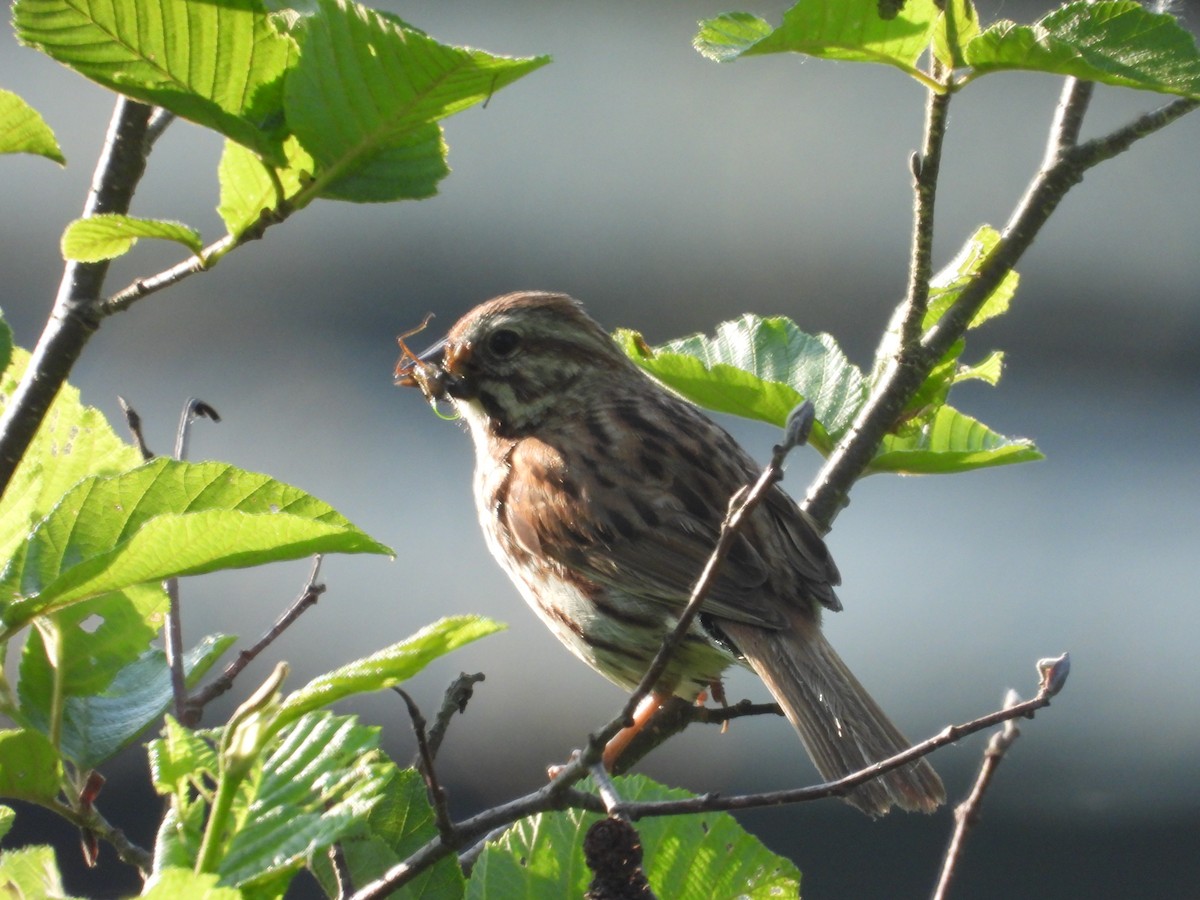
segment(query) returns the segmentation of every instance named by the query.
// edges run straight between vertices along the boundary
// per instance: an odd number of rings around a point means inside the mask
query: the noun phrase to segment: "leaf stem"
[[[225,768],[221,774],[216,788],[194,870],[196,874],[211,873],[217,871],[225,831],[237,792],[243,778]]]

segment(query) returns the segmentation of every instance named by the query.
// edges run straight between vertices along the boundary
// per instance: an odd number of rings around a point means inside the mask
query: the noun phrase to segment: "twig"
[[[737,810],[806,802],[829,797],[842,797],[854,788],[888,771],[900,767],[971,734],[1019,718],[1032,718],[1036,711],[1047,706],[1064,684],[1069,670],[1069,656],[1065,654],[1054,659],[1039,661],[1038,667],[1043,679],[1037,694],[1033,699],[1005,707],[963,724],[948,726],[937,734],[895,755],[835,781],[803,788],[726,797],[711,794],[677,801],[660,801],[624,804],[623,808],[634,820],[651,815],[671,815],[718,810]]]
[[[319,555],[313,557],[313,565],[307,582],[299,595],[277,620],[271,628],[251,647],[242,651],[225,669],[221,675],[190,699],[185,723],[194,726],[199,723],[203,709],[206,705],[232,688],[235,679],[250,663],[278,638],[308,609],[314,606],[327,587],[317,582],[323,557]]]
[[[1042,680],[1036,697],[1009,708],[1000,709],[963,724],[949,726],[938,734],[896,755],[836,781],[798,789],[724,797],[715,793],[674,801],[625,802],[619,808],[633,820],[652,816],[673,815],[755,808],[805,802],[844,795],[858,785],[981,730],[1022,717],[1030,718],[1037,710],[1050,705],[1051,698],[1062,688],[1069,672],[1069,659],[1065,654],[1055,659],[1038,661]],[[553,781],[537,791],[487,810],[456,824],[456,840],[449,845],[439,837],[428,842],[409,857],[354,894],[353,900],[370,900],[387,896],[445,856],[487,835],[490,840],[498,830],[529,815],[567,808],[579,808],[603,814],[607,813],[604,802],[595,795],[568,787],[556,789]]]
[[[427,740],[431,757],[436,757],[453,716],[457,713],[462,714],[473,695],[474,685],[485,680],[485,675],[481,673],[470,674],[462,672],[447,689],[444,696],[442,705],[428,734]]]
[[[443,842],[450,843],[456,839],[456,829],[448,811],[445,792],[437,778],[432,754],[426,736],[426,721],[410,695],[398,686],[391,689],[404,700],[410,717],[418,748],[416,765],[425,782],[428,796],[434,812],[436,826]]]
[[[329,848],[329,859],[337,887],[336,900],[344,900],[352,895],[354,889],[352,874],[342,845],[339,841]]]
[[[145,878],[153,870],[153,854],[129,840],[122,830],[110,824],[94,806],[88,807],[86,811],[78,809],[68,804],[57,801],[47,807],[52,810],[81,829],[92,833],[112,846],[123,863],[136,867]]]
[[[160,138],[176,117],[174,113],[162,107],[156,107],[150,118],[145,138],[145,153],[148,155],[153,146]]]
[[[1014,720],[1008,720],[1001,729],[994,733],[985,748],[979,773],[967,798],[957,806],[954,813],[955,827],[944,858],[939,880],[932,895],[932,900],[945,900],[955,870],[961,858],[967,833],[978,821],[984,795],[988,789],[996,771],[1006,752],[1019,736],[1021,731]],[[1011,689],[1006,696],[1005,708],[1010,708],[1020,702],[1019,695]]]
[[[0,496],[7,488],[11,477],[73,366],[100,321],[96,307],[109,262],[83,263],[71,261],[66,264],[52,311],[25,372],[0,417]],[[144,140],[152,108],[123,97],[118,98],[83,212],[84,218],[103,213],[126,213],[146,166]]]
[[[930,278],[932,271],[932,254],[935,202],[943,143],[946,130],[951,93],[938,93],[930,91],[927,99],[925,135],[921,154],[913,159],[914,220],[909,271],[909,279],[901,329],[901,355],[918,344],[928,304]],[[935,75],[940,67],[934,62]]]
[[[207,418],[216,423],[222,421],[219,413],[209,404],[202,400],[194,397],[188,399],[181,414],[177,430],[174,451],[174,459],[179,460],[187,459],[191,428],[192,424],[199,418]]]
[[[630,820],[624,810],[624,803],[609,774],[602,763],[596,763],[591,768],[591,775],[596,786],[597,793],[604,805],[605,810],[610,817],[621,819],[627,822]]]
[[[118,395],[117,399],[125,419],[127,426],[144,461],[152,460],[155,454],[149,449],[142,430],[141,417],[133,407],[128,404],[124,397]]]
[[[173,577],[165,580],[163,584],[169,598],[168,617],[164,629],[164,651],[170,672],[175,711],[178,720],[184,723],[191,714],[183,662],[182,616],[180,603],[178,578]],[[203,401],[193,397],[188,399],[181,414],[174,449],[174,459],[179,460],[186,459],[191,425],[198,417],[206,417],[217,423],[221,419],[215,409]]]

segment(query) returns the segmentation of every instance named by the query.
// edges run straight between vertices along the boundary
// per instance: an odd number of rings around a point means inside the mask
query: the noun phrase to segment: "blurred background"
[[[511,627],[429,668],[411,686],[428,712],[459,670],[487,672],[466,714],[455,721],[439,762],[455,811],[466,815],[544,784],[546,765],[562,760],[618,708],[623,695],[570,657],[532,616],[485,551],[471,502],[469,438],[391,382],[396,336],[434,311],[430,341],[478,301],[519,288],[573,293],[607,326],[641,329],[652,342],[706,330],[745,311],[789,315],[811,332],[828,331],[864,367],[905,284],[910,228],[909,155],[921,141],[923,90],[891,68],[776,57],[713,65],[690,48],[697,19],[726,10],[728,3],[382,2],[378,3],[442,40],[514,55],[554,54],[555,62],[446,124],[453,171],[434,200],[371,207],[321,202],[204,273],[103,323],[71,380],[117,424],[119,393],[143,415],[151,448],[167,452],[182,403],[196,395],[219,409],[223,422],[195,426],[192,456],[226,460],[307,488],[397,551],[397,558],[329,558],[322,573],[329,592],[241,681],[230,704],[250,693],[278,657],[292,663],[291,686],[385,645],[448,613],[482,613]],[[829,540],[844,575],[844,613],[826,618],[831,640],[904,731],[915,739],[996,708],[1008,687],[1033,695],[1036,659],[1070,650],[1075,668],[1066,691],[1024,731],[1002,767],[968,847],[956,897],[1194,896],[1200,877],[1200,652],[1197,387],[1200,383],[1200,114],[1193,114],[1096,170],[1072,192],[1020,266],[1021,289],[1010,314],[973,336],[967,357],[1005,349],[1007,372],[1000,387],[966,386],[955,404],[1004,433],[1036,439],[1047,461],[950,478],[873,477],[858,485]],[[35,157],[3,158],[0,304],[21,345],[34,344],[61,276],[58,234],[80,211],[112,105],[110,95],[11,38],[0,36],[0,82],[44,113],[70,161],[63,171]],[[980,223],[1002,226],[1039,162],[1060,81],[1013,73],[982,79],[953,100],[939,196],[935,264],[944,264]],[[805,897],[913,897],[929,892],[952,824],[951,811],[870,821],[836,801],[744,815],[744,825],[801,867]],[[640,768],[654,777],[698,791],[744,792],[803,785],[816,776],[783,720],[738,721],[727,735],[697,727],[655,752]],[[303,586],[307,562],[184,581],[187,641],[218,630],[255,639]],[[132,212],[183,220],[218,238],[215,136],[180,121],[160,141]],[[25,807],[10,841],[54,840],[72,892],[103,897],[137,890],[119,863],[83,872],[72,830]],[[147,846],[160,801],[146,790],[145,757],[135,749],[110,766],[101,809]],[[1151,94],[1098,87],[1084,136],[1096,136],[1167,100]],[[403,762],[414,750],[399,699],[382,694],[346,708],[383,727],[390,750]],[[976,736],[933,757],[955,802],[970,788],[986,736]],[[177,261],[177,249],[144,242],[111,270],[110,292]],[[984,1],[982,18],[1032,19],[1046,5]],[[728,423],[760,460],[776,438],[770,427]],[[801,495],[819,459],[797,454],[784,485]],[[752,675],[733,675],[729,698],[768,696]],[[786,3],[760,2],[746,7],[777,23]],[[1194,31],[1197,9],[1176,7]]]

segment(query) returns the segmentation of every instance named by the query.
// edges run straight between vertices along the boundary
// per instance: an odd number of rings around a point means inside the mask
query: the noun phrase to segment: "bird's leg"
[[[607,771],[612,771],[617,760],[639,733],[670,697],[669,695],[651,692],[639,703],[632,717],[632,724],[625,727],[610,739],[603,752],[602,761]]]

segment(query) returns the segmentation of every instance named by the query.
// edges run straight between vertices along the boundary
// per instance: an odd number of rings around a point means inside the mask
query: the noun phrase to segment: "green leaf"
[[[929,45],[938,21],[936,0],[908,0],[894,17],[882,18],[878,0],[801,0],[785,12],[780,27],[772,29],[765,21],[745,13],[728,13],[702,22],[693,44],[701,54],[714,61],[725,62],[745,56],[792,52],[830,59],[889,64],[923,80],[928,78],[916,68],[918,59]]]
[[[47,514],[69,488],[88,475],[107,475],[133,468],[143,461],[138,450],[118,437],[98,410],[82,405],[78,389],[65,383],[54,401],[0,501],[0,559],[8,559],[19,549],[35,522]],[[18,348],[12,350],[12,361],[0,381],[0,408],[12,397],[28,363],[29,353]],[[0,344],[8,333],[6,327],[0,335]]]
[[[101,694],[108,687],[119,671],[140,657],[160,633],[169,599],[159,584],[144,584],[82,602],[54,613],[31,634],[22,651],[19,688],[24,703],[48,711],[56,680],[64,697],[83,697]],[[47,648],[47,633],[52,634],[58,650],[52,657]]]
[[[325,503],[300,490],[265,476],[217,462],[193,463],[159,458],[124,474],[85,478],[36,526],[29,539],[24,559],[11,562],[0,581],[12,598],[4,612],[4,623],[11,628],[49,610],[138,583],[332,552],[389,554],[390,550],[367,536]]]
[[[999,232],[987,225],[980,227],[963,246],[953,260],[931,279],[928,308],[922,323],[923,330],[927,330],[939,320],[967,287],[977,277],[980,270],[1001,239]],[[968,329],[974,329],[990,319],[1007,312],[1019,283],[1019,275],[1014,271],[1009,271],[985,301],[968,325]]]
[[[709,409],[764,421],[783,427],[790,411],[805,397],[813,403],[818,421],[810,442],[822,453],[828,453],[834,440],[848,427],[864,398],[863,374],[845,356],[831,335],[808,335],[787,318],[764,318],[750,314],[718,326],[715,336],[694,335],[650,349],[636,332],[617,331],[616,341],[640,367],[686,398]]]
[[[394,865],[402,861],[438,834],[423,779],[414,769],[396,770],[388,780],[381,799],[359,823],[339,841],[353,884],[362,886],[380,877]],[[449,855],[405,886],[403,897],[419,897],[423,900],[461,900],[465,890],[465,880],[456,859]],[[309,865],[329,896],[337,896],[337,882],[327,855],[315,855]]]
[[[66,697],[63,709],[60,744],[62,754],[82,770],[94,768],[119,752],[162,715],[173,701],[169,669],[164,652],[152,648],[121,669],[106,688],[99,693]],[[232,636],[217,635],[206,637],[194,648],[184,654],[184,669],[188,686],[194,686],[236,639]],[[43,697],[21,690],[22,710],[36,728],[48,731],[51,712]]]
[[[0,842],[7,835],[15,823],[16,817],[16,812],[11,807],[0,805]]]
[[[147,882],[145,889],[140,897],[149,900],[241,900],[245,895],[236,888],[220,886],[216,874],[198,874],[186,868],[171,867],[155,873]]]
[[[422,629],[405,640],[365,658],[353,662],[320,676],[286,697],[282,705],[278,720],[281,725],[354,694],[386,689],[409,679],[434,660],[466,644],[501,630],[505,627],[489,619],[473,616],[456,616],[442,619]]]
[[[53,746],[43,735],[29,729],[0,731],[0,796],[28,801],[45,805],[52,803],[59,794],[62,776],[61,761]]]
[[[0,895],[15,898],[49,898],[53,900],[70,900],[71,896],[65,892],[57,865],[54,849],[48,846],[34,846],[4,851],[0,856]]]
[[[878,452],[868,468],[868,473],[889,472],[904,474],[948,474],[1001,465],[1040,460],[1045,457],[1030,440],[1019,438],[1009,438],[995,432],[981,423],[949,406],[941,406],[931,415],[903,425],[897,434],[886,436]]]
[[[189,226],[174,221],[140,218],[116,214],[101,214],[75,220],[68,225],[62,236],[61,251],[64,259],[86,262],[96,262],[116,258],[128,252],[140,238],[148,238],[174,241],[183,245],[197,255],[203,250],[203,244],[199,232]]]
[[[727,62],[735,60],[757,44],[771,35],[774,29],[766,20],[747,12],[728,12],[699,23],[700,29],[693,39],[693,47],[704,57],[717,62]]]
[[[280,214],[312,179],[315,164],[294,136],[289,136],[283,145],[284,164],[278,167],[270,166],[249,150],[232,141],[226,141],[218,169],[220,192],[218,212],[231,235],[238,237],[257,223],[264,212]]]
[[[213,129],[271,159],[279,160],[283,126],[283,80],[295,49],[291,40],[278,32],[259,0],[222,0],[213,3],[177,0],[17,0],[13,15],[18,38],[107,88],[148,103],[162,106],[182,117]]]
[[[994,351],[978,363],[970,366],[960,366],[955,374],[954,379],[955,384],[970,380],[980,380],[992,386],[997,385],[1002,375],[1004,355],[1003,351]]]
[[[438,180],[446,174],[440,130],[430,124],[488,99],[495,92],[550,61],[548,57],[517,59],[494,56],[480,50],[443,45],[396,19],[345,0],[318,0],[318,13],[301,17],[293,29],[300,48],[299,61],[285,83],[286,121],[318,165],[317,192],[323,196],[362,201],[379,201],[432,195]]]
[[[385,785],[396,769],[379,748],[379,729],[362,727],[352,719],[324,712],[306,715],[282,734],[250,788],[251,801],[237,818],[240,825],[218,867],[222,883],[240,887],[284,876],[299,869],[309,857],[337,842],[360,822],[382,798]]]
[[[194,869],[199,848],[202,840],[208,805],[203,798],[184,803],[177,798],[173,798],[160,824],[154,844],[154,871],[159,872],[172,868]]]
[[[1194,37],[1169,14],[1151,12],[1133,0],[1090,3],[1080,1],[1059,8],[1032,25],[1019,25],[1008,20],[996,22],[964,47],[964,60],[980,74],[1001,70],[1028,70],[1045,72],[1113,85],[1200,98],[1200,58]]]
[[[0,153],[28,153],[43,156],[65,166],[66,161],[53,132],[39,113],[15,93],[0,88]]]
[[[797,897],[801,875],[792,863],[771,853],[727,813],[706,813],[694,816],[642,818],[635,825],[645,852],[643,868],[656,895],[681,900],[718,900],[748,897]],[[466,895],[469,900],[518,897],[580,897],[587,890],[591,877],[582,854],[583,837],[600,816],[575,810],[537,815],[520,821],[497,840],[489,843],[473,868]],[[629,802],[688,798],[689,792],[660,786],[642,776],[615,778],[617,793]]]
[[[189,788],[199,788],[205,778],[214,779],[218,771],[218,755],[212,744],[193,731],[183,726],[173,716],[167,715],[162,737],[147,742],[147,751],[153,785],[160,794],[184,798]]]

